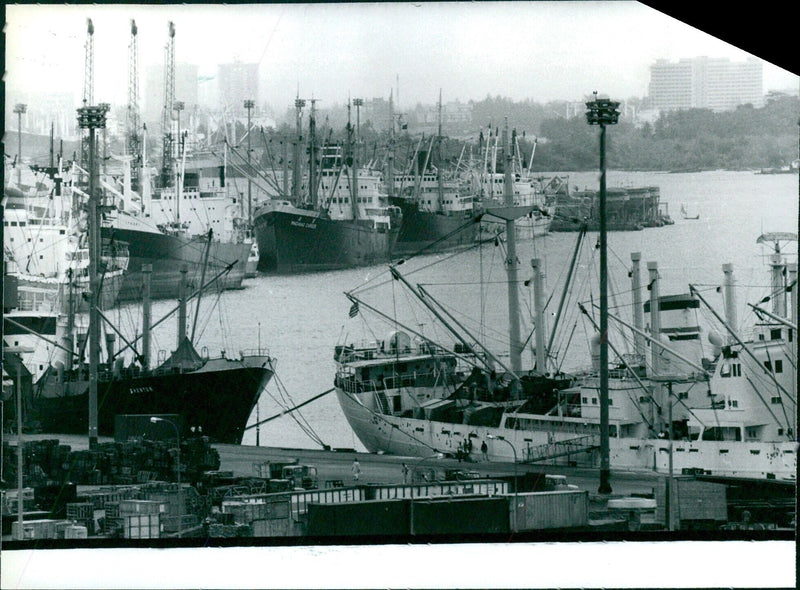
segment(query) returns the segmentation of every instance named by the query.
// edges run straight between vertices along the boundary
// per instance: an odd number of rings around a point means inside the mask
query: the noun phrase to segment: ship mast
[[[516,251],[515,219],[506,219],[506,244],[507,256],[506,261],[508,285],[509,341],[510,364],[512,371],[518,374],[521,370],[520,324],[519,316],[518,281],[518,263]],[[506,118],[503,133],[503,141],[505,154],[504,203],[505,207],[513,207],[513,178],[511,173],[512,163],[512,156],[509,143],[508,132],[508,123]]]
[[[436,207],[436,211],[441,211],[443,199],[443,182],[442,169],[443,165],[442,136],[442,93],[440,88],[438,107],[438,151],[437,180],[438,197]]]
[[[317,157],[316,150],[316,134],[315,99],[311,99],[311,110],[309,120],[309,171],[308,175],[309,197],[310,203],[312,207],[317,208],[317,178],[316,161]]]
[[[386,184],[387,194],[390,198],[394,196],[394,168],[395,132],[395,119],[393,99],[393,93],[390,91],[389,106],[390,126],[389,149],[387,155],[386,178]]]
[[[293,176],[292,197],[294,205],[298,205],[300,201],[301,171],[301,163],[302,125],[302,109],[305,107],[306,101],[298,97],[295,101],[296,117],[296,136],[294,144],[293,167]]]

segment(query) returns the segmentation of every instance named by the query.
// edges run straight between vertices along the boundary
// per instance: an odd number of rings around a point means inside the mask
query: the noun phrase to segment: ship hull
[[[520,239],[528,239],[546,235],[551,231],[551,227],[553,223],[553,217],[537,214],[521,217],[515,221],[516,237]],[[489,216],[485,216],[482,220],[480,226],[480,235],[482,239],[493,237],[505,230],[505,221]]]
[[[191,287],[199,289],[208,242],[204,236],[191,238],[124,228],[102,228],[103,238],[112,238],[128,243],[129,257],[128,269],[118,295],[118,302],[141,300],[143,278],[142,269],[145,264],[152,264],[151,287],[151,299],[177,298],[180,292],[181,268],[185,264],[189,270],[188,277]],[[209,280],[225,269],[229,264],[234,263],[231,271],[221,277],[213,288],[220,290],[241,288],[246,271],[246,265],[251,247],[249,243],[228,243],[211,241],[204,280]]]
[[[390,203],[400,207],[403,215],[403,220],[393,255],[402,256],[419,252],[430,253],[444,252],[473,245],[478,237],[479,223],[469,223],[473,218],[472,214],[456,215],[450,215],[420,210],[414,203],[406,199],[398,198],[391,198]]]
[[[385,263],[389,261],[398,238],[399,229],[376,229],[368,222],[324,219],[319,217],[291,212],[272,210],[257,216],[254,221],[260,256],[260,270],[282,273],[293,273],[336,270]]]
[[[542,453],[549,444],[555,450],[567,440],[580,440],[586,447],[569,454],[552,453],[552,457],[541,459],[538,463],[600,468],[600,456],[596,440],[589,440],[597,432],[581,421],[570,424],[553,417],[536,416],[542,426],[532,429],[522,429],[474,425],[389,415],[380,412],[373,395],[348,393],[337,387],[336,391],[340,406],[354,433],[370,452],[425,457],[435,452],[456,453],[461,443],[469,438],[473,440],[473,460],[482,460],[479,441],[487,441],[489,461],[513,462],[515,450],[518,460],[525,462],[532,454]],[[609,452],[611,469],[626,471],[644,471],[669,474],[672,454],[672,473],[702,473],[718,476],[796,481],[796,442],[673,441],[670,454],[670,442],[664,439],[610,437]],[[490,437],[501,438],[514,446],[495,440]]]
[[[239,359],[211,359],[199,370],[184,372],[154,372],[144,375],[102,379],[98,385],[98,430],[100,436],[114,436],[115,415],[132,414],[176,414],[181,416],[186,427],[200,428],[203,434],[220,443],[240,444],[246,424],[261,392],[274,374],[269,357],[258,357]],[[47,433],[70,434],[84,434],[88,432],[89,385],[87,379],[60,383],[56,371],[51,371],[37,383],[32,403],[34,413],[41,429]]]

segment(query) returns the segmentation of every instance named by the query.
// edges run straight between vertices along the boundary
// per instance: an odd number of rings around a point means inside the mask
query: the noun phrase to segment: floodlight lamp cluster
[[[588,124],[593,125],[601,125],[601,126],[617,124],[620,113],[618,109],[620,103],[607,98],[595,98],[597,99],[585,103],[587,108],[586,116]]]
[[[106,123],[106,115],[108,111],[105,105],[97,105],[93,106],[87,106],[77,109],[78,115],[78,124],[81,129],[89,129],[104,128]]]

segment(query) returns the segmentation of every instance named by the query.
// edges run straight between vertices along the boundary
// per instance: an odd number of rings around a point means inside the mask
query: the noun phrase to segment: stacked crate
[[[20,528],[20,524],[17,520],[12,523],[12,538],[15,540],[31,540],[56,539],[56,526],[59,521],[52,519],[38,519],[36,520],[27,520],[22,522],[22,528]]]
[[[94,535],[94,506],[92,502],[74,502],[66,504],[66,518],[76,524],[82,526],[86,527],[89,535]]]
[[[124,500],[119,503],[119,514],[123,524],[123,537],[127,539],[144,539],[161,538],[161,515],[165,506],[160,502],[145,500]]]

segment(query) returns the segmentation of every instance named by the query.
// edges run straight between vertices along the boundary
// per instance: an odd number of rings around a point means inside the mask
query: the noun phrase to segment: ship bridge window
[[[781,339],[782,335],[781,332],[783,331],[779,328],[775,329],[771,329],[770,334],[770,339],[773,340],[777,340]]]
[[[782,359],[778,359],[774,361],[775,373],[781,373],[783,372],[783,368]]]
[[[702,436],[702,440],[711,441],[741,441],[741,430],[737,427],[730,427],[712,426],[714,427],[709,427],[704,430]]]
[[[779,396],[775,396],[771,397],[771,404],[782,404],[782,398]]]

